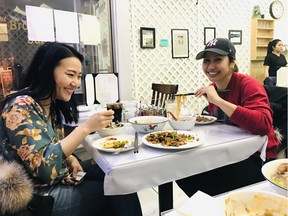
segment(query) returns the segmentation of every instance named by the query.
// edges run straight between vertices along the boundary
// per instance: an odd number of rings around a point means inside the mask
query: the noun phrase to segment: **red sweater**
[[[249,76],[240,73],[234,72],[229,83],[227,87],[230,91],[226,93],[220,95],[223,99],[237,105],[236,109],[233,113],[228,120],[233,123],[244,129],[245,129],[254,134],[261,135],[268,135],[268,143],[266,153],[266,158],[275,158],[279,142],[275,136],[273,125],[272,114],[272,110],[270,109],[269,100],[266,92],[263,86],[255,79]],[[214,113],[213,111],[218,107],[213,104],[209,104],[209,112]]]

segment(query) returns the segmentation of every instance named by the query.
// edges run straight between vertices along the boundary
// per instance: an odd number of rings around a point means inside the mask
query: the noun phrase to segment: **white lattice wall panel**
[[[243,1],[225,0],[144,0],[130,0],[130,31],[132,72],[133,92],[134,99],[146,103],[150,102],[152,93],[151,88],[152,82],[161,83],[175,83],[179,84],[179,92],[183,93],[192,92],[201,86],[208,85],[209,81],[203,73],[201,67],[201,61],[196,61],[195,57],[198,52],[204,48],[204,27],[216,27],[216,37],[228,37],[228,30],[242,30],[242,45],[236,45],[237,53],[237,63],[241,72],[249,74],[250,42],[250,24],[253,6],[258,1],[241,0]],[[172,59],[171,44],[171,29],[189,29],[189,58],[176,59]],[[140,49],[140,27],[151,27],[156,29],[156,49]],[[188,98],[187,106],[196,112],[200,112],[207,103],[204,99],[196,99],[192,96]],[[168,47],[159,47],[160,39],[168,39],[169,43]],[[269,5],[270,0],[263,0]],[[260,4],[264,4],[262,0]]]

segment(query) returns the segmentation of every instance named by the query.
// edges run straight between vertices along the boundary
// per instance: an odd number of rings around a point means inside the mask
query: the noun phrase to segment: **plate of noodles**
[[[120,151],[122,152],[132,150],[134,147],[134,142],[135,136],[133,135],[113,135],[115,136],[110,136],[100,139],[97,140],[92,143],[92,146],[99,150],[112,153]],[[138,145],[140,146],[142,143],[140,137],[138,140]]]
[[[205,140],[204,134],[192,132],[192,131],[171,130],[168,131],[152,132],[142,137],[142,142],[146,145],[150,147],[162,149],[185,149],[194,148],[203,144],[204,144]]]
[[[200,115],[196,116],[196,123],[194,124],[202,125],[214,123],[217,119],[217,118],[213,116],[203,115]]]

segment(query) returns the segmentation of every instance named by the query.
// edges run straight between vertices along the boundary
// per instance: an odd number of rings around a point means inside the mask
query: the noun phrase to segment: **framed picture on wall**
[[[173,29],[171,30],[172,46],[172,58],[188,58],[189,56],[189,33],[188,29]]]
[[[155,48],[155,28],[151,28],[141,27],[140,30],[140,47],[143,48],[153,48],[151,49]]]
[[[204,27],[204,45],[206,45],[208,41],[210,41],[212,39],[216,38],[216,28],[214,27]]]
[[[234,44],[242,44],[242,30],[229,30],[228,37],[230,41]]]

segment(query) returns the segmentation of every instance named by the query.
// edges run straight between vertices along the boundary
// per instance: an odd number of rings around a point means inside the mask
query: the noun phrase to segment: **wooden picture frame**
[[[140,30],[140,47],[143,48],[149,48],[151,49],[155,48],[155,28],[153,28],[141,27]]]
[[[172,58],[189,58],[189,33],[188,29],[173,29],[171,30],[172,46]]]
[[[205,46],[208,42],[209,41],[212,39],[216,38],[216,28],[214,27],[204,27],[204,44]]]
[[[229,30],[228,35],[229,40],[234,44],[242,44],[242,30]]]

